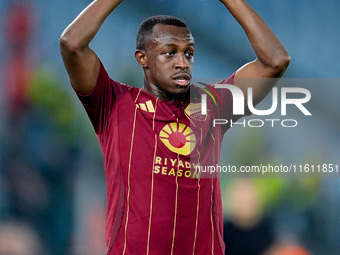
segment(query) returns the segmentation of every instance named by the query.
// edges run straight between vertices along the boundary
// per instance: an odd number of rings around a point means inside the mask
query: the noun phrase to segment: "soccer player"
[[[108,75],[99,58],[88,45],[92,40],[104,21],[123,0],[95,0],[65,29],[60,39],[60,46],[63,59],[72,84],[87,112],[96,132],[104,157],[107,191],[107,217],[106,230],[107,254],[202,254],[224,254],[225,247],[222,236],[222,207],[219,180],[215,178],[201,178],[200,174],[191,169],[197,166],[215,164],[219,162],[222,137],[227,128],[223,127],[211,128],[211,120],[215,118],[236,119],[232,112],[232,97],[229,90],[223,89],[218,90],[224,108],[209,111],[205,116],[196,111],[201,107],[198,100],[202,90],[191,84],[195,47],[194,39],[185,23],[177,18],[166,16],[151,17],[142,23],[138,31],[135,57],[144,72],[144,87],[140,89],[114,81]],[[245,92],[249,84],[243,83],[241,78],[269,78],[282,76],[290,61],[289,56],[280,42],[256,12],[244,0],[220,0],[243,28],[257,56],[255,60],[238,69],[229,79],[220,83],[232,83]],[[270,90],[273,84],[261,79],[252,82],[254,103],[260,102]],[[190,100],[189,94],[198,96]]]

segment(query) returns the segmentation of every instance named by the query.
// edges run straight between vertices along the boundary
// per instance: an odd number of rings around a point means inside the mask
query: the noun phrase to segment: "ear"
[[[143,68],[148,68],[147,61],[147,55],[145,51],[137,50],[135,52],[135,57],[139,65]]]

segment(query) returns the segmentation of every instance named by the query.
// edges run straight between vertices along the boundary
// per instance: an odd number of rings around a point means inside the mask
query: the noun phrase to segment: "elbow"
[[[62,54],[66,53],[70,53],[76,51],[76,48],[74,44],[72,44],[72,43],[67,36],[63,35],[62,35],[59,40],[59,44],[60,50]]]
[[[291,59],[288,53],[286,51],[285,53],[281,55],[278,59],[276,64],[276,68],[282,69],[286,70],[285,69],[289,66]]]
[[[288,53],[286,52],[283,53],[279,55],[281,56],[275,57],[273,63],[272,61],[271,67],[275,74],[275,76],[279,77],[283,75],[288,67],[290,63],[291,59]]]
[[[75,42],[75,41],[71,39],[66,35],[64,34],[60,36],[59,43],[60,50],[62,54],[75,54],[80,51],[81,51],[81,49],[80,45]]]

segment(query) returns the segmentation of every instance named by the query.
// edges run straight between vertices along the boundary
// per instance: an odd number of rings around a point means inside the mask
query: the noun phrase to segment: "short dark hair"
[[[182,20],[176,17],[167,15],[156,15],[158,16],[154,16],[150,17],[143,21],[139,27],[137,34],[136,43],[136,49],[139,50],[145,50],[146,43],[146,39],[152,34],[153,28],[155,25],[159,24],[168,25],[172,25],[180,27],[188,27],[186,23]]]

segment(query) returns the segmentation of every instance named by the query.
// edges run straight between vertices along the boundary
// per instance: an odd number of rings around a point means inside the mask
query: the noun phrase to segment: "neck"
[[[152,88],[154,87],[144,85],[143,90],[165,102],[176,101],[184,99],[186,95],[187,91],[188,90],[183,91],[183,93],[172,94],[170,93],[165,92],[156,87],[157,88]]]

